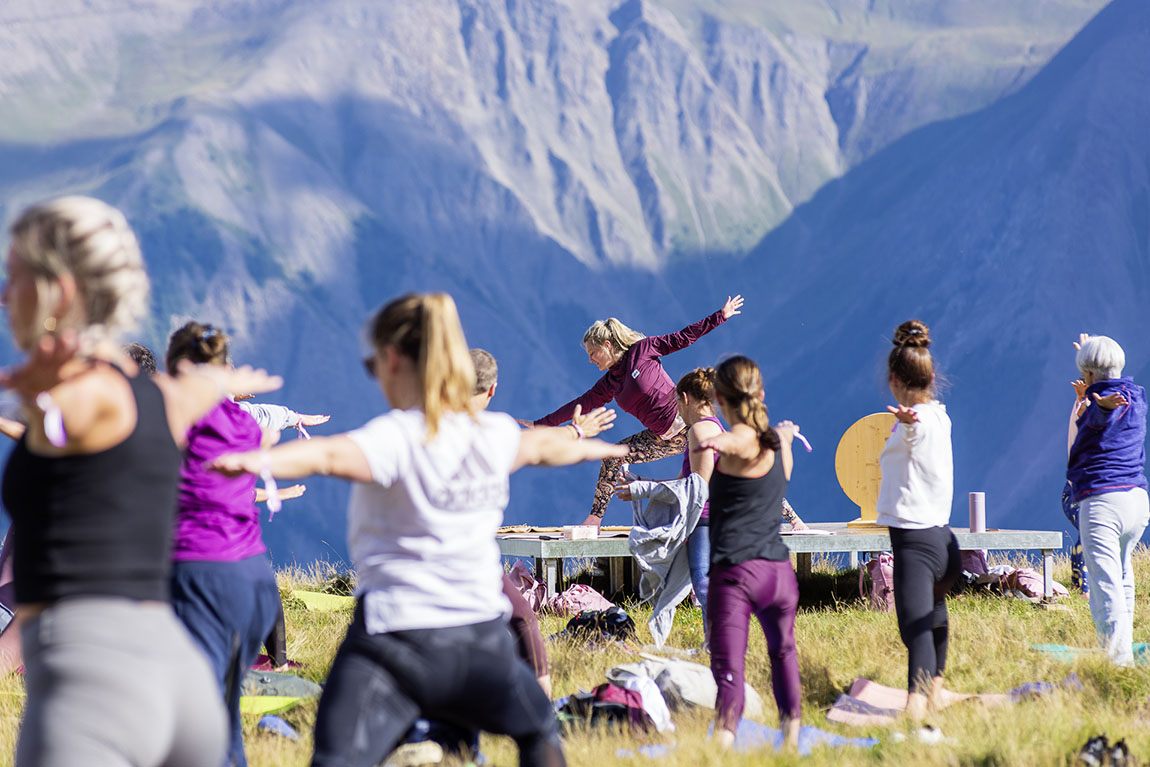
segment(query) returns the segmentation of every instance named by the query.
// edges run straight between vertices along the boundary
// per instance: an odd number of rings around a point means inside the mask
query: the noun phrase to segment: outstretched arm
[[[728,298],[722,307],[717,311],[675,333],[651,337],[646,340],[651,346],[653,352],[660,357],[687,347],[731,317],[741,313],[740,309],[743,304],[741,294]]]
[[[533,422],[533,426],[558,426],[570,420],[578,407],[584,412],[589,413],[605,405],[612,400],[619,390],[612,381],[608,372],[589,390],[579,397],[567,403],[551,413]]]
[[[295,440],[268,450],[266,454],[270,471],[275,478],[294,479],[317,474],[361,482],[369,482],[373,479],[368,460],[357,444],[344,434],[328,437],[319,437],[308,440]],[[209,464],[209,468],[231,476],[243,473],[258,474],[264,469],[264,458],[260,450],[241,453],[231,453],[220,456]]]
[[[754,429],[744,424],[735,424],[731,430],[700,440],[695,450],[700,451],[708,451],[712,450],[722,455],[727,455],[737,459],[750,461],[757,457],[760,451],[758,436]]]
[[[233,369],[207,364],[195,365],[186,363],[181,365],[177,376],[158,374],[152,378],[164,394],[165,408],[172,433],[178,444],[184,444],[188,430],[228,396],[228,392],[237,390],[260,393],[277,390],[283,385],[282,377],[269,375],[266,371],[245,366]]]
[[[624,445],[616,445],[595,439],[581,440],[573,439],[561,429],[536,429],[522,432],[517,453],[511,471],[513,472],[526,465],[560,466],[613,457],[620,458],[627,456],[628,447]]]

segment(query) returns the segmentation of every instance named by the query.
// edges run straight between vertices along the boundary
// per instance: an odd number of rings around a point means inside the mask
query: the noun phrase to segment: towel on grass
[[[907,694],[904,690],[889,687],[861,678],[855,680],[848,693],[842,694],[827,713],[828,721],[856,726],[888,726],[894,723],[906,706]],[[990,706],[1019,702],[1023,700],[1048,694],[1058,689],[1081,690],[1083,685],[1075,674],[1071,674],[1059,683],[1039,682],[1026,683],[1003,694],[970,695],[962,700],[974,700]]]

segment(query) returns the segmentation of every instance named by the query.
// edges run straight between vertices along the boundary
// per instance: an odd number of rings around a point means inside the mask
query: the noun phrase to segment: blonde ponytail
[[[605,320],[599,320],[592,324],[584,334],[583,343],[599,346],[609,343],[620,354],[624,353],[634,344],[645,337],[642,333],[635,331],[616,318],[612,317]]]
[[[427,437],[429,441],[436,435],[440,418],[445,412],[460,411],[470,412],[470,401],[475,382],[475,372],[454,301],[448,294],[438,293],[424,296],[422,308],[423,320],[423,342],[421,347],[418,367],[422,384],[423,406],[427,427]]]
[[[436,436],[441,418],[448,412],[472,412],[470,400],[476,377],[455,304],[449,294],[434,294],[409,294],[393,300],[378,311],[371,324],[371,340],[378,351],[390,346],[415,363],[419,383],[421,403],[427,426],[427,442]]]

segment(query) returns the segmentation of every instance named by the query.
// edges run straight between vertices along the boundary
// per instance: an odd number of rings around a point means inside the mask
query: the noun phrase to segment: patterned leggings
[[[671,456],[684,453],[687,447],[686,430],[669,440],[663,440],[648,429],[626,438],[616,444],[628,445],[629,451],[624,459],[609,458],[603,461],[597,483],[591,510],[591,514],[601,519],[604,515],[617,483],[621,480],[621,468],[623,463],[633,464],[650,462]]]

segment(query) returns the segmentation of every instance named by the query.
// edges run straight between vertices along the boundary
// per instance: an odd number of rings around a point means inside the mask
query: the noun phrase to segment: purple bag
[[[547,606],[547,588],[545,584],[537,580],[522,560],[517,560],[513,565],[507,576],[533,611],[538,612]]]
[[[575,584],[553,598],[546,604],[548,608],[561,615],[574,616],[585,610],[599,611],[614,607],[614,605],[599,593],[589,586],[582,584]]]
[[[869,606],[882,612],[889,612],[894,609],[893,562],[893,556],[889,553],[883,552],[877,557],[872,559],[859,569],[859,590],[860,598],[866,599]],[[868,590],[865,581],[869,575],[870,585]]]

